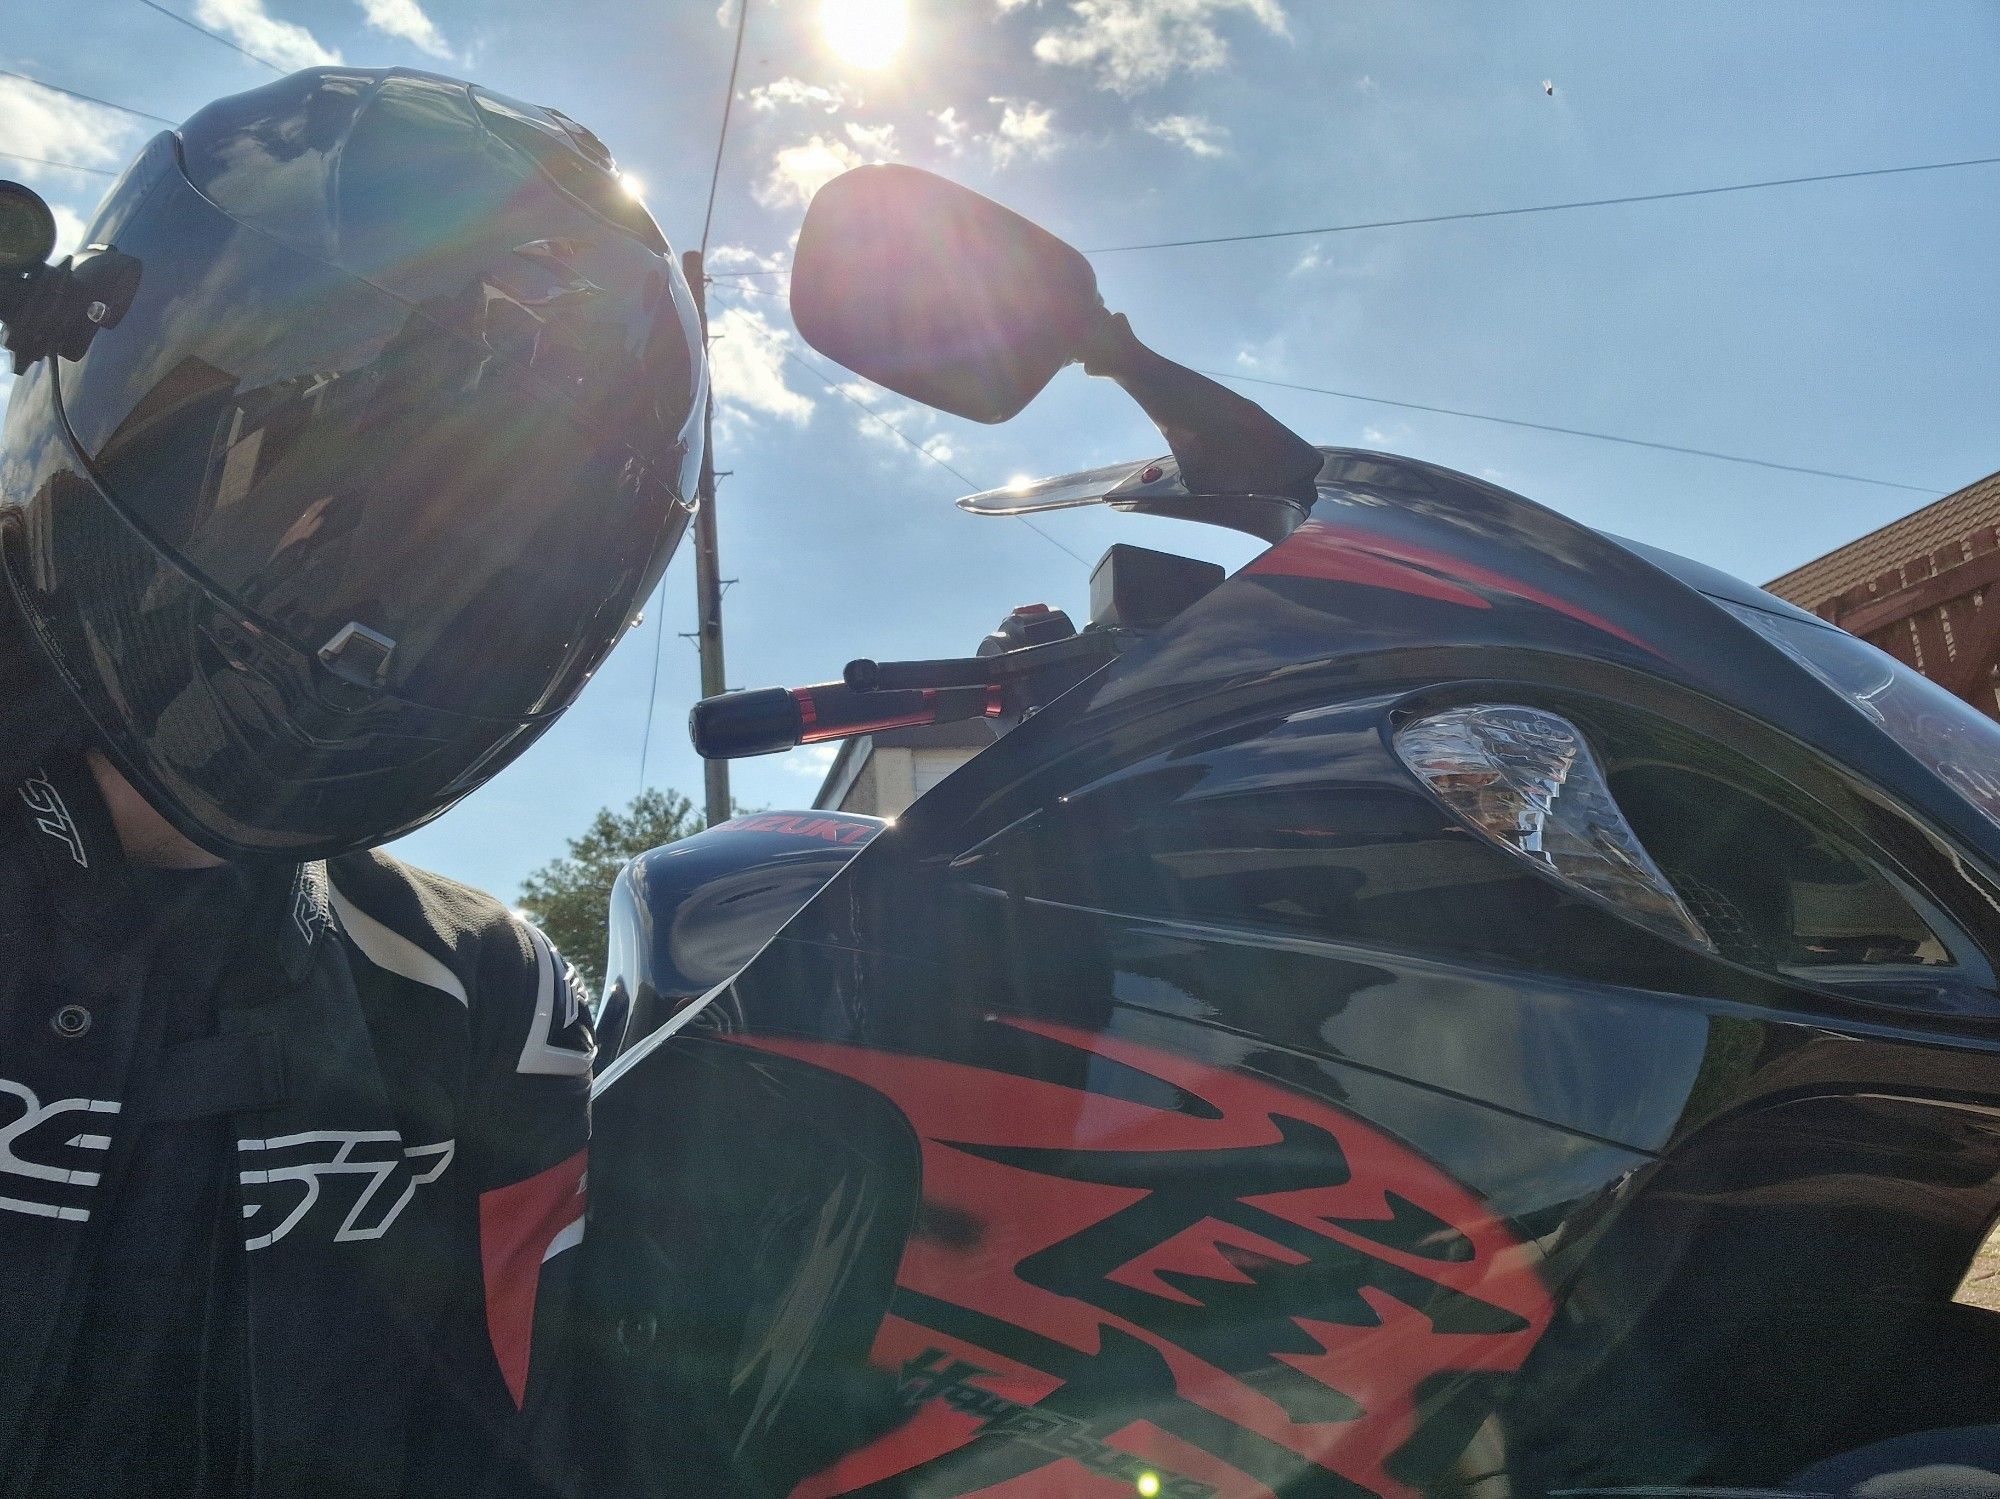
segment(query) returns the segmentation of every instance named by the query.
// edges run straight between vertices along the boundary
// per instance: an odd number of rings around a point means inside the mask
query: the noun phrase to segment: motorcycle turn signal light
[[[1515,704],[1474,704],[1433,713],[1402,725],[1394,734],[1395,751],[1405,766],[1460,819],[1496,845],[1555,874],[1562,882],[1615,906],[1629,918],[1664,935],[1712,949],[1714,945],[1645,848],[1617,802],[1587,738],[1573,722],[1546,710]]]

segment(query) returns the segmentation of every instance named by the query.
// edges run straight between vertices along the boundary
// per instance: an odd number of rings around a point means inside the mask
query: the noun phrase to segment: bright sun
[[[905,42],[908,26],[908,0],[821,0],[821,26],[828,47],[845,62],[864,69],[882,68],[893,60]]]

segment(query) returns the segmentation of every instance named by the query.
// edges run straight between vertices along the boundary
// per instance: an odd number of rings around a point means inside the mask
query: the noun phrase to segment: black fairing
[[[1333,452],[1306,524],[1174,621],[961,768],[849,865],[667,1044],[630,1050],[599,1098],[591,1237],[600,1283],[645,1301],[647,1284],[726,1286],[748,1306],[784,1301],[818,1342],[787,1366],[810,1398],[748,1412],[741,1393],[773,1366],[742,1308],[704,1310],[706,1363],[616,1409],[626,1454],[699,1431],[715,1489],[812,1495],[1536,1495],[1598,1486],[1778,1485],[1821,1461],[1898,1434],[2000,1421],[2000,1343],[1992,1318],[1950,1299],[2000,1203],[2000,998],[1992,973],[2000,831],[1806,670],[1689,585],[1623,547],[1487,484],[1382,455]],[[1474,835],[1398,761],[1394,727],[1434,708],[1489,701],[1535,704],[1580,725],[1669,876],[1697,890],[1719,950],[1662,936]],[[1814,889],[1866,890],[1872,919],[1925,940],[1834,942],[1811,919]],[[745,1239],[688,1225],[747,1211],[762,1184],[761,1221],[809,1224],[791,1257],[743,1257]],[[652,1456],[603,1468],[601,1493],[666,1493]],[[709,1172],[679,1155],[680,1128],[718,1137]],[[628,1298],[597,1317],[606,1339],[636,1311]]]
[[[865,1362],[916,1205],[917,1143],[898,1114],[870,1090],[817,1068],[758,1056],[702,1035],[688,1035],[651,1057],[649,1087],[621,1091],[594,1135],[592,1171],[620,1185],[619,1209],[591,1231],[603,1235],[588,1262],[594,1441],[583,1455],[593,1490],[612,1493],[783,1496],[801,1479],[893,1425],[900,1414],[892,1381]],[[726,1098],[731,1109],[688,1109],[685,1100]]]
[[[606,987],[596,1026],[602,1055],[608,1060],[653,1032],[690,1003],[729,979],[753,958],[766,941],[887,824],[871,815],[816,812],[759,813],[742,816],[634,859],[613,884]]]

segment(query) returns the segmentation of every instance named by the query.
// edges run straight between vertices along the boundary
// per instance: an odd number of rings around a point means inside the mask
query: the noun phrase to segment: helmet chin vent
[[[386,680],[388,667],[396,645],[394,640],[357,622],[348,622],[316,652],[318,659],[334,676],[351,686],[368,689],[379,689]]]

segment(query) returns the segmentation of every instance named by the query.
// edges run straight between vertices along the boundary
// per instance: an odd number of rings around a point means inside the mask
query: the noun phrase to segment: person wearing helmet
[[[54,1495],[532,1492],[523,1475],[568,1253],[581,1238],[592,1038],[579,981],[542,935],[492,899],[372,850],[436,817],[524,751],[572,702],[660,575],[687,521],[706,376],[692,299],[672,253],[595,138],[562,115],[434,75],[331,67],[220,101],[152,141],[114,187],[88,233],[93,257],[47,275],[96,288],[67,313],[7,314],[18,365],[0,470],[0,1217],[0,1492]]]

